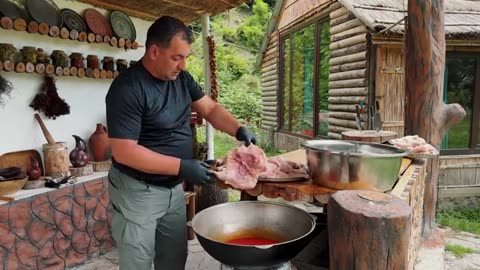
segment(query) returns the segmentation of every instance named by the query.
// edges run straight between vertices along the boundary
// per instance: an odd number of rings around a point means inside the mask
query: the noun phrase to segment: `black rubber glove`
[[[241,126],[237,131],[235,136],[237,140],[242,141],[245,143],[245,146],[249,146],[252,142],[252,144],[256,144],[257,140],[256,135],[252,132],[246,127],[245,126]]]
[[[212,183],[214,180],[214,173],[210,170],[210,166],[206,163],[195,159],[182,159],[180,163],[179,177],[186,180],[195,185],[204,185],[208,183]]]

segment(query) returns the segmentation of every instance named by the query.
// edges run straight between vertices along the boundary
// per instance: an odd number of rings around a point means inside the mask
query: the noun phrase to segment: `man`
[[[192,133],[190,126],[191,110],[198,112],[216,128],[225,132],[248,144],[257,142],[255,135],[240,123],[220,105],[214,102],[205,95],[189,73],[185,71],[186,60],[190,53],[191,33],[182,22],[174,18],[166,16],[160,18],[148,29],[145,54],[141,60],[124,72],[114,80],[106,96],[107,123],[111,145],[113,166],[109,173],[109,194],[114,210],[111,227],[112,235],[117,244],[121,270],[151,270],[152,259],[157,270],[162,269],[173,270],[184,269],[187,255],[186,225],[186,214],[182,181],[186,180],[198,185],[202,185],[211,181],[211,174],[206,163],[193,159]]]

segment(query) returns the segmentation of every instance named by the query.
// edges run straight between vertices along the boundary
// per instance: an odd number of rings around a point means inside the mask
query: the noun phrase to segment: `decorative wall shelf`
[[[69,31],[66,27],[50,26],[44,23],[38,23],[35,21],[31,21],[28,23],[23,19],[20,18],[12,19],[8,17],[2,17],[0,20],[0,27],[7,30],[24,31],[31,34],[38,34],[55,38],[74,40],[82,42],[105,44],[117,48],[122,48],[126,50],[130,49],[134,50],[144,46],[139,45],[137,41],[126,40],[123,38],[112,37],[108,36],[96,35],[90,32],[79,32],[75,30]]]
[[[99,69],[68,67],[55,66],[52,64],[46,64],[40,63],[38,64],[18,62],[16,64],[10,61],[0,62],[0,71],[21,73],[34,74],[45,74],[59,77],[64,76],[84,78],[99,79],[111,79],[115,78],[119,75],[119,71],[115,70],[115,71]]]

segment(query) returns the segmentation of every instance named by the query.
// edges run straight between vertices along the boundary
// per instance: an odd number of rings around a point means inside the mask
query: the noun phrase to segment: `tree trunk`
[[[404,201],[390,194],[356,190],[337,191],[330,199],[327,209],[330,269],[362,269],[407,269],[408,261],[408,250],[411,208]]]
[[[406,130],[405,134],[410,135],[417,134],[438,149],[448,129],[455,124],[460,122],[465,116],[465,110],[458,104],[452,104],[448,105],[443,103],[445,56],[444,5],[444,0],[409,0],[406,36],[406,72],[405,76],[406,88],[406,103],[405,114]],[[423,238],[430,238],[435,227],[435,213],[436,209],[439,160],[437,158],[429,160],[426,181],[424,203]]]

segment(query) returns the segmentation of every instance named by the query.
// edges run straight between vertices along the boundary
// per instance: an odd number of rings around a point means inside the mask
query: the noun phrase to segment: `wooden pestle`
[[[55,141],[50,133],[44,124],[39,114],[38,113],[34,113],[36,114],[34,115],[39,124],[46,139],[48,143],[48,144],[52,144],[52,145],[56,144],[56,141]]]

